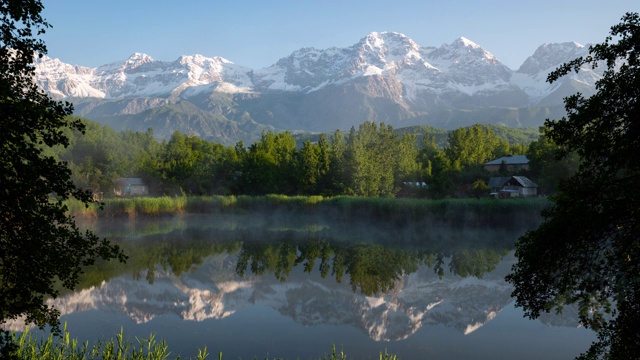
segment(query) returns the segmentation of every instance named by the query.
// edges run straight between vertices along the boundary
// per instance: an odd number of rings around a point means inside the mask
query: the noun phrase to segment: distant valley
[[[340,128],[346,130],[365,121],[383,122],[398,128],[422,125],[448,130],[480,123],[520,128],[540,126],[545,119],[564,116],[563,98],[578,91],[586,95],[591,95],[602,70],[587,68],[572,74],[553,84],[546,83],[547,74],[563,63],[588,54],[588,47],[575,43],[542,44],[516,71],[506,67],[488,51],[471,41],[462,37],[439,47],[421,46],[401,33],[384,32],[369,34],[351,47],[323,49],[305,48],[296,51],[267,68],[253,70],[220,57],[182,56],[174,61],[158,61],[145,54],[136,53],[126,60],[93,68],[67,64],[46,56],[36,62],[36,81],[41,88],[53,97],[75,103],[75,114],[120,130],[145,131],[152,128],[156,137],[165,138],[178,131],[227,145],[235,144],[239,139],[249,144],[258,139],[263,130],[302,132],[330,132]]]

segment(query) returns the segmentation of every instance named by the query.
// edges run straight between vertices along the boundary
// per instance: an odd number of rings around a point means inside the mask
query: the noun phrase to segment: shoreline
[[[77,200],[68,203],[70,214],[79,220],[102,219],[144,219],[168,217],[190,214],[260,214],[264,216],[294,216],[298,215],[313,216],[342,221],[361,220],[387,222],[400,226],[428,221],[432,221],[453,226],[471,225],[478,226],[499,226],[507,223],[537,225],[542,221],[541,211],[551,203],[544,197],[511,199],[475,198],[449,199],[438,200],[407,198],[378,198],[339,196],[335,197],[270,195],[262,196],[231,196],[136,197],[104,199],[102,211],[99,203],[90,204],[87,208]]]

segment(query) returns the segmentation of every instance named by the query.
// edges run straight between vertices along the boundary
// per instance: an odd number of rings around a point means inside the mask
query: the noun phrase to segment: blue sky
[[[554,0],[472,0],[420,1],[398,0],[315,0],[180,0],[42,0],[45,7],[43,15],[53,26],[44,37],[50,56],[72,64],[92,67],[125,59],[135,52],[143,52],[158,60],[171,61],[182,55],[222,56],[238,64],[254,68],[267,67],[301,47],[327,48],[351,46],[372,31],[391,31],[404,33],[422,46],[439,46],[463,36],[482,46],[510,68],[515,69],[543,43],[573,41],[584,44],[604,41],[610,29],[628,11],[640,12],[640,0]]]

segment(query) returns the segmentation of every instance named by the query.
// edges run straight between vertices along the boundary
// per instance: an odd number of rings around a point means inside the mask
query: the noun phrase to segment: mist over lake
[[[476,358],[563,359],[575,357],[594,340],[593,334],[579,326],[577,312],[569,308],[560,316],[544,316],[537,320],[524,320],[521,310],[514,308],[510,285],[503,280],[514,262],[513,246],[518,237],[539,220],[533,218],[529,224],[484,227],[470,224],[454,226],[445,223],[427,222],[398,226],[382,221],[369,222],[359,217],[339,218],[299,212],[274,211],[239,214],[205,214],[141,219],[105,219],[90,221],[85,225],[122,246],[130,257],[126,264],[102,263],[87,269],[77,290],[47,302],[58,308],[72,336],[82,341],[108,340],[122,329],[129,338],[148,338],[151,333],[166,341],[173,355],[194,356],[203,348],[216,355],[221,351],[225,358],[281,357],[288,358],[317,358],[329,353],[333,344],[352,358],[377,358],[380,352],[388,351],[404,359],[461,359]],[[22,331],[22,323],[12,322],[10,328]]]

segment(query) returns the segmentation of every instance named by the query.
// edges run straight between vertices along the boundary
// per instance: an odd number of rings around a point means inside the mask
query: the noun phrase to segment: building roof
[[[504,161],[506,165],[511,165],[526,164],[530,163],[526,155],[508,155],[485,163],[484,165],[499,165]]]
[[[509,177],[491,177],[487,185],[491,188],[503,187],[509,180],[514,179],[521,186],[525,188],[538,187],[536,183],[524,176],[513,176]]]
[[[512,178],[519,182],[522,187],[529,188],[534,187],[538,187],[538,185],[537,184],[526,177],[524,176],[512,176]]]
[[[491,188],[501,187],[511,178],[509,177],[491,177],[488,182],[487,186]]]

